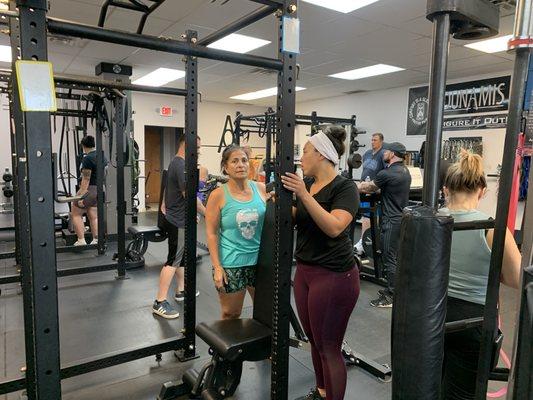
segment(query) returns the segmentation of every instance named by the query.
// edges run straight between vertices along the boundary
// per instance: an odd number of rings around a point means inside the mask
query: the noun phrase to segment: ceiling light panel
[[[247,101],[263,98],[269,97],[277,95],[277,87],[272,87],[274,88],[270,88],[243,94],[235,96],[232,96],[231,99]],[[296,87],[296,91],[301,91],[306,89],[302,87]]]
[[[207,46],[211,48],[228,51],[244,54],[271,43],[270,41],[248,36],[233,33],[218,40]]]
[[[12,60],[12,56],[11,47],[9,46],[4,45],[0,45],[0,61],[5,62],[11,62]]]
[[[494,53],[508,50],[508,43],[512,36],[513,35],[505,35],[507,36],[498,37],[490,39],[472,43],[465,45],[465,47],[480,51],[487,53]]]
[[[133,80],[133,84],[156,87],[162,86],[173,81],[183,78],[185,76],[185,72],[180,70],[165,68],[159,68],[154,71],[134,81]]]
[[[344,13],[349,13],[353,11],[379,1],[380,0],[302,0],[305,2]]]
[[[351,70],[329,75],[331,77],[348,80],[354,80],[366,78],[374,76],[382,75],[400,71],[405,70],[399,67],[383,64],[378,64],[372,66]]]

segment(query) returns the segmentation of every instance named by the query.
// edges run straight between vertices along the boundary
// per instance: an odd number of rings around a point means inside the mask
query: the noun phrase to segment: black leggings
[[[445,334],[444,360],[443,371],[443,380],[441,400],[472,400],[475,398],[476,378],[482,333],[481,327],[475,327],[457,332]],[[447,314],[446,318],[447,322],[483,316],[484,306],[451,297],[448,297],[447,306]]]
[[[312,358],[315,372],[317,387],[326,390],[327,400],[343,400],[345,392],[347,376],[345,362],[341,351],[342,343],[350,316],[355,306],[359,293],[359,273],[355,267],[346,272],[335,272],[319,266],[311,266],[298,263],[297,269],[294,281],[294,293],[299,317],[303,328],[310,341],[312,352]]]

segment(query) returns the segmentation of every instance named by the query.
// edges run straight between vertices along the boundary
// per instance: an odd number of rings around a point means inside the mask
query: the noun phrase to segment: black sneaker
[[[173,309],[171,305],[169,304],[167,300],[160,302],[156,300],[153,305],[152,309],[152,313],[162,317],[166,319],[174,319],[179,317],[179,313],[177,310]]]
[[[176,292],[174,297],[177,302],[183,302],[185,298],[185,292],[183,291],[178,291],[180,292]],[[196,297],[198,297],[200,293],[200,292],[198,289],[196,292]]]
[[[373,307],[382,308],[392,308],[393,304],[393,299],[389,295],[383,294],[377,299],[370,301],[370,305]]]
[[[296,398],[295,400],[324,400],[325,398],[321,396],[317,388],[314,388],[310,390],[310,392],[305,396]]]

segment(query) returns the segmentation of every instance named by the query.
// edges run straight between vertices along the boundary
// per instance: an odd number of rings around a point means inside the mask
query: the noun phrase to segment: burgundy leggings
[[[342,400],[345,394],[347,374],[345,362],[341,350],[342,343],[349,319],[357,301],[360,289],[358,272],[356,268],[341,273],[328,270],[319,266],[311,266],[298,263],[294,283],[294,292],[298,314],[303,328],[310,341],[312,352],[312,358],[315,372],[317,387],[326,390],[327,400]]]

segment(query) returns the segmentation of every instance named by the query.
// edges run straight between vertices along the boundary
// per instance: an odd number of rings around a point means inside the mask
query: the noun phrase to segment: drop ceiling
[[[426,0],[382,0],[348,14],[344,14],[302,2],[298,8],[301,21],[301,54],[297,62],[301,65],[298,85],[307,88],[296,95],[299,102],[337,96],[347,92],[376,90],[427,83],[431,51],[432,24],[425,18]],[[64,40],[52,36],[49,41],[49,58],[53,62],[56,73],[93,76],[95,65],[102,61],[133,65],[135,79],[160,67],[183,69],[182,56],[78,39]],[[225,4],[220,0],[168,0],[147,19],[144,34],[177,38],[187,29],[196,30],[201,38],[259,7],[259,4],[244,0],[230,0]],[[199,63],[199,87],[204,100],[232,102],[231,96],[276,86],[276,74],[266,73],[255,68],[201,59]],[[453,79],[491,73],[510,72],[513,64],[513,55],[505,53],[487,54],[463,47],[463,42],[451,40],[448,78]],[[96,25],[103,0],[51,0],[49,16]],[[270,41],[272,43],[250,53],[261,56],[276,57],[277,26],[273,15],[238,32]],[[354,81],[338,80],[327,75],[380,63],[394,65],[406,69],[396,73]],[[139,17],[139,13],[110,7],[105,27],[135,32]],[[507,6],[502,13],[500,34],[511,34],[514,16],[512,7]],[[272,104],[273,97],[249,102],[261,105]],[[9,44],[8,36],[0,35],[0,44]],[[167,86],[183,87],[183,80],[178,80]],[[0,68],[10,67],[0,62]]]

